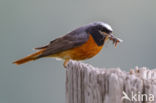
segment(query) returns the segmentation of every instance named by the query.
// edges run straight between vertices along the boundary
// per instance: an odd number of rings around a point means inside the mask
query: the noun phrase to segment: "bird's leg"
[[[64,68],[67,68],[67,65],[70,59],[65,59],[64,64]]]

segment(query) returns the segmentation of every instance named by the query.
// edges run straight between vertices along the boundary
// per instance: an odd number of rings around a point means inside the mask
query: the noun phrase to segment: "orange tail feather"
[[[37,59],[37,55],[38,56],[45,50],[43,49],[39,51],[30,55],[18,60],[14,62],[13,63],[13,64],[17,64],[18,65],[26,63],[30,61],[36,60]]]

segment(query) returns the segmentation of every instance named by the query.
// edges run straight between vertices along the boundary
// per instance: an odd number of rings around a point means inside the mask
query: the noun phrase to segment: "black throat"
[[[87,31],[93,38],[98,46],[102,46],[104,43],[104,41],[105,37],[99,33],[100,32],[94,29],[88,29]]]

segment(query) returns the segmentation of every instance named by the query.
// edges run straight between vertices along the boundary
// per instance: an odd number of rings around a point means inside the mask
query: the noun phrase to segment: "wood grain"
[[[108,69],[104,68],[99,69],[88,64],[86,64],[79,62],[74,61],[70,61],[67,66],[66,71],[66,103],[156,103],[156,69],[151,70],[144,67],[142,68],[135,67],[137,68],[130,70],[130,72],[127,72],[123,71],[119,68],[112,68]],[[135,94],[142,96],[142,94],[147,94],[149,97],[149,93],[150,94],[154,95],[154,101],[150,101],[143,97],[143,100],[138,101],[139,100],[137,97],[137,101],[130,99],[132,98],[132,92]],[[122,99],[123,95],[123,91],[127,94],[131,101],[130,101],[126,99]]]

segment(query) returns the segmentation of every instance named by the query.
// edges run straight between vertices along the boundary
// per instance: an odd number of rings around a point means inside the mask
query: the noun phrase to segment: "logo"
[[[148,101],[150,102],[154,101],[154,95],[152,94],[141,94],[141,92],[136,93],[132,93],[134,92],[132,91],[129,97],[126,93],[126,92],[123,91],[122,94],[123,92],[123,97],[121,98],[122,102],[123,100],[134,101],[142,101],[140,102],[144,101]]]

